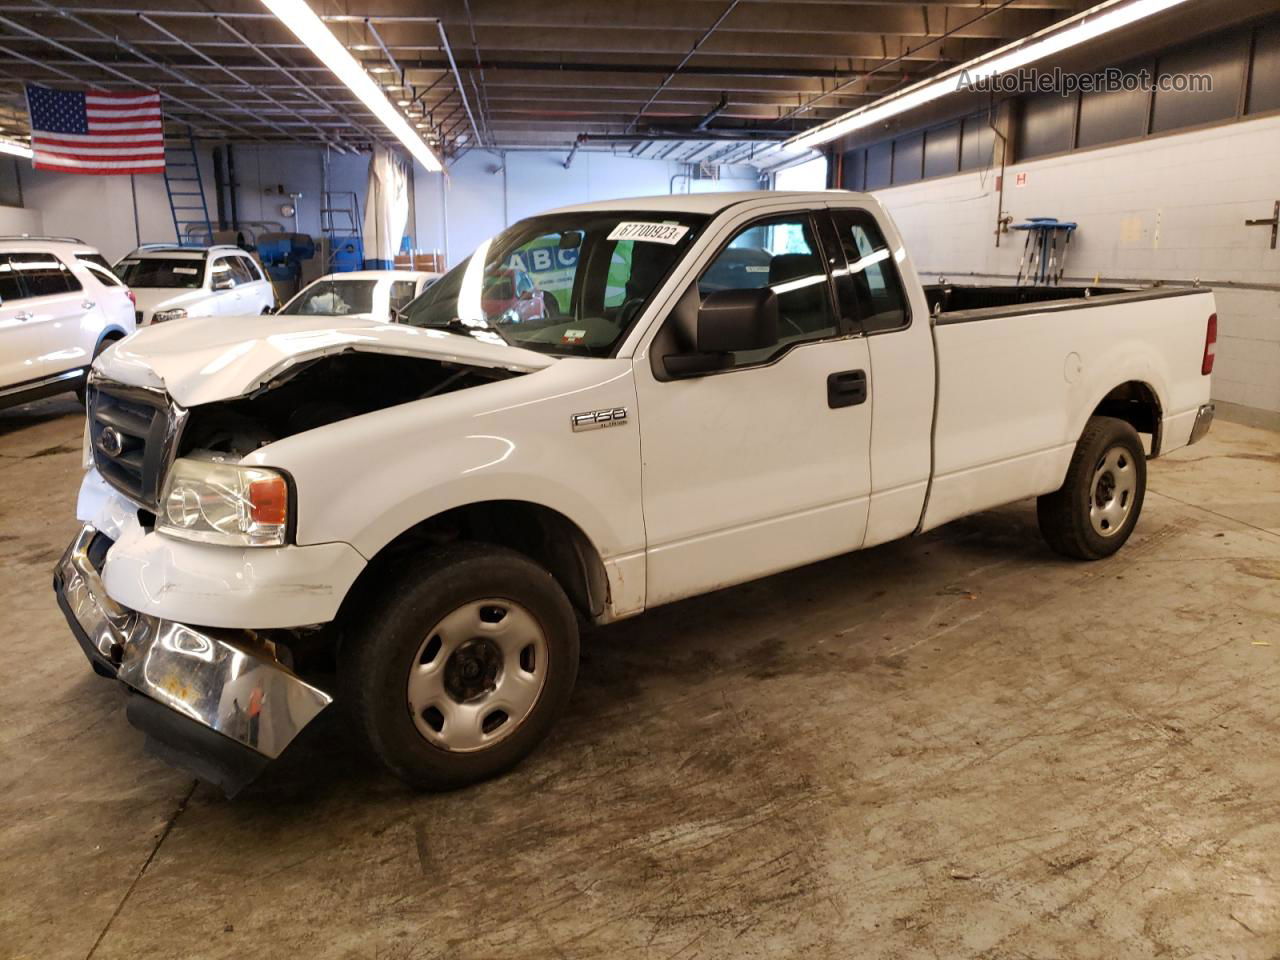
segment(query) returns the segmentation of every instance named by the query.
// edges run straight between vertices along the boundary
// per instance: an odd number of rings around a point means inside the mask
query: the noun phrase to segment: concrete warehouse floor
[[[122,691],[92,674],[52,600],[50,570],[73,533],[82,426],[69,399],[0,414],[0,599],[8,654],[0,682],[0,958],[311,956],[316,958],[745,957],[1276,957],[1280,935],[1280,434],[1220,422],[1206,442],[1153,464],[1146,510],[1134,539],[1118,557],[1090,566],[1058,560],[1039,540],[1030,502],[987,513],[930,534],[672,606],[589,635],[572,712],[537,754],[506,778],[447,795],[414,795],[365,760],[333,711],[235,803],[149,758],[121,712]]]

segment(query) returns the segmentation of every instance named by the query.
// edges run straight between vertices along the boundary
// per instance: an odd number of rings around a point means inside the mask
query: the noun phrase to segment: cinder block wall
[[[1078,152],[1009,166],[1005,175],[1004,208],[1018,223],[1032,216],[1052,216],[1081,223],[1067,262],[1068,277],[1187,281],[1197,278],[1216,287],[1219,311],[1219,344],[1213,384],[1215,399],[1280,413],[1280,249],[1270,250],[1270,229],[1244,226],[1245,219],[1269,218],[1280,195],[1280,117],[1229,124],[1107,148]],[[1011,231],[994,244],[998,204],[995,171],[980,171],[876,191],[900,227],[924,279],[945,276],[961,283],[969,273],[1004,280],[1017,273],[1024,235]],[[1275,289],[1232,288],[1230,283],[1264,285]]]

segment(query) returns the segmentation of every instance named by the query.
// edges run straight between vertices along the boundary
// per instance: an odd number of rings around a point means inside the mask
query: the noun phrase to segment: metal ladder
[[[326,273],[356,270],[363,268],[364,254],[361,219],[358,195],[354,192],[322,192],[320,215],[321,229],[326,241]]]
[[[182,246],[201,246],[213,243],[213,228],[201,178],[194,134],[189,126],[187,139],[180,147],[166,144],[164,178],[178,244]]]

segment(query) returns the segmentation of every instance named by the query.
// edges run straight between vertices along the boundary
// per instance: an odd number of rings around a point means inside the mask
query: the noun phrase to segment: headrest
[[[822,273],[822,266],[819,258],[810,253],[778,254],[771,259],[769,267],[769,284],[773,285]]]

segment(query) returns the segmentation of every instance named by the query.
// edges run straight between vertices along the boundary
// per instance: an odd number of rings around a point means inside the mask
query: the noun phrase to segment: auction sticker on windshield
[[[674,245],[687,233],[689,228],[680,224],[624,221],[619,223],[608,236],[609,240],[619,241],[628,240],[653,242]]]

